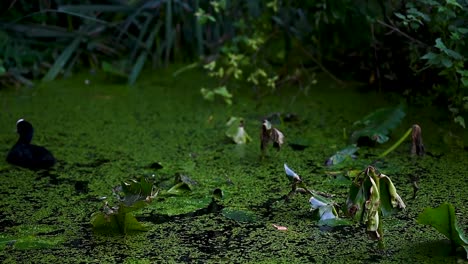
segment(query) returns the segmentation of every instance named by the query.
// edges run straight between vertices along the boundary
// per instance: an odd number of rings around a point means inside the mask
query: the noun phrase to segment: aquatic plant
[[[147,229],[130,213],[148,205],[157,194],[154,186],[149,180],[142,176],[139,181],[135,180],[131,180],[126,182],[122,182],[121,185],[113,189],[113,193],[118,201],[118,205],[110,207],[107,201],[106,201],[102,209],[102,211],[94,213],[91,218],[91,222],[94,230],[105,233],[118,233],[125,234],[137,231],[144,231]]]
[[[348,215],[357,221],[366,224],[366,230],[370,238],[379,241],[379,246],[383,248],[383,236],[382,217],[390,215],[406,207],[402,199],[399,195],[393,183],[388,176],[378,172],[374,167],[369,166],[363,171],[357,175],[351,184],[346,202],[346,211]]]
[[[355,122],[352,126],[356,128],[350,137],[350,143],[359,145],[358,141],[365,139],[382,144],[388,141],[390,132],[396,127],[400,124],[405,115],[402,104],[396,107],[386,108],[380,108],[369,114],[362,119]]]
[[[339,218],[338,213],[335,207],[336,206],[335,202],[325,196],[330,196],[330,195],[315,191],[308,188],[302,180],[299,175],[289,168],[287,164],[284,164],[284,168],[287,176],[292,184],[292,188],[287,196],[288,198],[297,193],[306,193],[312,195],[309,201],[314,217],[318,222],[319,225],[325,225],[334,226],[346,224],[349,224],[349,222]]]
[[[410,136],[411,133],[412,144],[411,151],[411,155],[415,155],[422,156],[425,154],[425,148],[423,144],[421,128],[419,125],[415,124],[410,128],[409,128],[401,138],[390,147],[378,156],[379,158],[383,158],[384,157],[394,150],[400,145],[404,142],[404,140]]]
[[[273,147],[277,149],[279,151],[281,148],[281,146],[284,142],[284,136],[282,132],[272,126],[270,122],[268,120],[264,120],[262,124],[262,128],[260,136],[261,145],[260,145],[262,153],[263,155],[266,152],[268,144],[271,142],[273,143]]]
[[[453,205],[448,203],[442,203],[439,207],[433,208],[426,208],[423,212],[419,214],[417,220],[418,224],[429,225],[433,227],[450,240],[453,249],[460,247],[464,248],[466,255],[466,259],[468,259],[468,238],[463,234],[463,230],[459,226],[456,217],[455,213],[455,209]]]
[[[245,144],[251,141],[252,140],[245,130],[244,125],[244,119],[240,117],[231,117],[226,124],[228,128],[226,132],[225,131],[226,136],[230,138],[237,144]]]

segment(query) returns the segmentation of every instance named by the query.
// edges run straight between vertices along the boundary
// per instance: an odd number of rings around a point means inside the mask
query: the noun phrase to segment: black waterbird
[[[15,145],[11,149],[8,154],[6,160],[10,163],[19,166],[31,169],[47,169],[55,164],[55,159],[51,152],[44,147],[31,144],[32,139],[34,130],[32,125],[28,122],[23,119],[19,119],[16,124],[17,130],[18,135],[19,133],[19,138]]]

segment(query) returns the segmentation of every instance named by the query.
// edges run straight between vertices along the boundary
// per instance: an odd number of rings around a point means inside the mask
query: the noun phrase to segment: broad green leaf
[[[346,210],[347,214],[357,221],[361,221],[364,210],[364,204],[367,199],[367,195],[366,190],[363,186],[353,182],[350,187],[346,203]]]
[[[221,96],[229,106],[230,105],[232,104],[231,97],[232,99],[232,94],[228,91],[226,86],[222,86],[213,90],[214,93]]]
[[[406,206],[401,198],[396,191],[396,189],[389,177],[385,175],[381,174],[379,179],[380,199],[380,207],[382,214],[384,217],[392,214],[405,208]]]
[[[437,38],[435,42],[436,42],[435,47],[444,52],[448,49],[447,48],[443,42],[441,38]]]
[[[97,212],[92,215],[91,220],[93,227],[96,231],[107,233],[119,233],[126,234],[135,231],[144,231],[145,229],[143,225],[137,221],[135,217],[130,212],[146,207],[156,195],[153,184],[143,177],[139,180],[133,180],[122,182],[120,187],[116,187],[113,191],[120,202],[117,206],[111,207],[105,204],[101,212]]]
[[[406,16],[398,12],[397,12],[395,13],[394,14],[394,15],[402,20],[406,20]]]
[[[391,130],[400,124],[405,115],[402,104],[400,106],[389,108],[382,108],[378,109],[365,117],[361,120],[354,123],[354,127],[363,127],[363,128],[355,130],[352,134],[350,138],[351,143],[354,144],[362,137],[367,137],[376,142],[380,143],[384,143],[388,140],[388,136]]]
[[[101,212],[97,212],[92,215],[91,221],[94,230],[99,232],[106,233],[120,233],[125,234],[130,233],[136,231],[146,231],[146,228],[139,222],[136,219],[131,213],[106,215],[106,214]]]
[[[201,92],[205,100],[213,101],[216,94],[222,97],[226,103],[226,104],[231,105],[232,103],[232,94],[227,90],[226,86],[222,86],[211,90],[209,90],[205,88],[201,88],[200,92]]]
[[[448,203],[444,203],[436,208],[427,208],[418,216],[417,220],[419,224],[429,225],[433,227],[445,236],[455,244],[464,248],[467,254],[467,260],[468,258],[468,240],[463,233],[462,229],[459,227],[456,219],[455,210],[454,206]]]
[[[436,54],[432,52],[429,52],[427,53],[421,57],[421,59],[425,59],[426,60],[431,61],[438,57],[438,54]]]

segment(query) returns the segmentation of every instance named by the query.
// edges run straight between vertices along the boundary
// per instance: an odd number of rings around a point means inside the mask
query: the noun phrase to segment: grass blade
[[[76,38],[67,46],[56,60],[53,65],[49,70],[42,80],[45,81],[50,81],[55,79],[60,72],[60,71],[65,65],[68,62],[72,55],[77,49],[83,37],[79,36]]]
[[[201,57],[204,55],[203,52],[203,43],[202,26],[198,20],[198,19],[194,14],[195,26],[195,31],[197,43],[197,48],[198,56]],[[199,8],[199,0],[195,0],[195,6],[194,10],[198,10]]]
[[[165,31],[166,45],[165,62],[165,66],[167,66],[169,62],[169,60],[172,44],[172,34],[173,36],[172,30],[173,32],[172,25],[172,0],[167,0],[166,5],[166,18]]]
[[[127,13],[131,12],[135,9],[134,8],[128,5],[63,5],[58,8],[59,12],[60,11],[76,13],[88,13],[101,12],[99,13],[106,12],[123,12]]]
[[[161,20],[155,27],[147,39],[145,47],[146,48],[142,51],[133,67],[131,72],[129,76],[128,83],[129,85],[133,85],[138,77],[148,57],[148,54],[152,47],[155,42],[156,35],[158,34],[162,25]]]

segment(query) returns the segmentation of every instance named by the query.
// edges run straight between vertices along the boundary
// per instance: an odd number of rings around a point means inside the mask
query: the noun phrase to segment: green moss
[[[444,144],[441,138],[450,133],[457,134],[448,123],[435,122],[427,111],[410,108],[401,128],[397,128],[387,144],[374,149],[361,148],[355,169],[362,170],[416,122],[422,127],[425,146],[431,154],[422,158],[409,158],[409,141],[374,165],[390,177],[408,206],[406,210],[383,221],[388,251],[385,255],[375,251],[375,244],[368,240],[362,228],[358,226],[339,227],[327,232],[312,220],[307,196],[297,195],[287,202],[281,198],[291,190],[282,163],[288,163],[312,189],[335,194],[334,200],[341,203],[346,199],[347,185],[326,173],[325,160],[348,144],[342,131],[349,132],[352,123],[377,108],[399,104],[379,94],[359,93],[349,87],[342,89],[324,79],[306,95],[295,88],[280,90],[269,96],[254,99],[252,90],[233,90],[233,105],[227,106],[222,102],[206,102],[199,92],[201,86],[212,87],[205,75],[196,71],[187,72],[174,79],[170,69],[148,73],[136,87],[110,84],[98,75],[81,74],[69,79],[42,84],[33,89],[0,90],[2,112],[0,124],[0,151],[5,153],[16,140],[14,126],[17,119],[22,117],[31,121],[35,128],[34,143],[48,147],[59,160],[51,172],[34,172],[10,166],[0,159],[0,223],[3,241],[24,238],[36,239],[22,250],[4,246],[0,258],[5,263],[25,262],[50,263],[63,261],[112,263],[197,262],[293,263],[316,262],[388,262],[396,263],[438,261],[452,262],[457,259],[442,250],[429,250],[428,245],[441,246],[435,242],[443,239],[435,231],[416,224],[414,219],[427,206],[435,207],[443,201],[449,201],[456,207],[461,227],[468,227],[467,210],[468,185],[465,178],[466,150]],[[184,174],[197,183],[185,194],[158,196],[149,207],[134,213],[138,220],[148,224],[149,231],[126,236],[93,234],[89,220],[92,214],[102,207],[104,195],[112,200],[112,188],[135,176],[153,176],[162,193],[173,186],[176,173]],[[280,153],[270,149],[266,158],[260,160],[259,133],[262,118],[276,112],[296,113],[299,120],[277,126],[286,135],[286,143]],[[244,116],[246,129],[253,141],[241,146],[230,143],[225,136],[225,123],[230,116]],[[239,209],[255,216],[255,221],[242,221],[220,210],[205,210],[211,203],[212,193],[218,187],[225,194],[220,202],[226,211]],[[410,177],[419,178],[420,189],[414,200]],[[287,145],[290,140],[306,145],[302,150],[295,150]],[[288,231],[278,231],[272,224],[286,226]],[[163,168],[152,167],[158,161]],[[85,84],[84,79],[90,79],[90,85]]]

